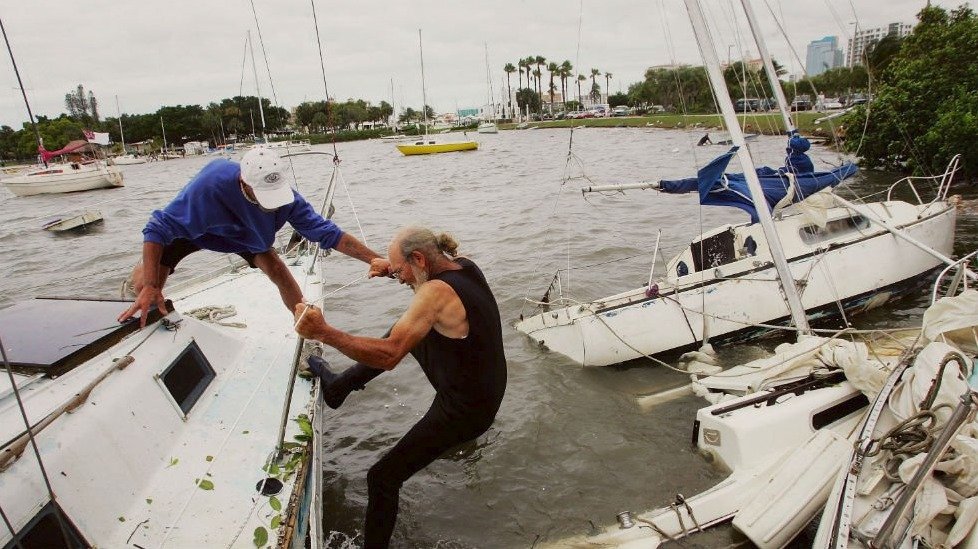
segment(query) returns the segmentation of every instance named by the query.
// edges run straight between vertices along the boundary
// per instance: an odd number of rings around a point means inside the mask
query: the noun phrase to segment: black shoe
[[[328,367],[328,363],[320,357],[310,355],[307,359],[310,371],[321,379],[321,391],[324,401],[330,408],[335,409],[339,408],[352,390],[363,390],[366,383],[381,374],[384,370],[377,369],[358,363],[339,374],[332,372]]]

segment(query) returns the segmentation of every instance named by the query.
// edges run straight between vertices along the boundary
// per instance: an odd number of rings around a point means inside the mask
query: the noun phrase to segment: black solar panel
[[[98,300],[74,298],[39,298],[21,302],[0,311],[0,334],[6,354],[15,370],[22,372],[59,375],[101,352],[138,328],[138,320],[131,320],[123,324],[117,322],[117,317],[132,302],[117,300]],[[151,322],[157,320],[160,315],[154,310],[150,318]]]

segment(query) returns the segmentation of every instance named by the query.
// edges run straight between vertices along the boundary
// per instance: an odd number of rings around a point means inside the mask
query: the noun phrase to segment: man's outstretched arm
[[[352,335],[335,328],[325,322],[320,309],[306,304],[300,304],[295,307],[296,331],[302,336],[320,341],[335,348],[349,358],[376,368],[387,370],[393,369],[428,333],[433,327],[444,307],[453,299],[458,299],[451,287],[440,281],[432,281],[421,286],[408,309],[392,328],[389,336],[385,338],[371,338]]]
[[[142,272],[142,287],[133,305],[119,316],[117,320],[122,323],[132,317],[135,312],[140,312],[140,326],[145,327],[149,308],[155,304],[162,314],[168,314],[160,282],[160,261],[162,257],[163,247],[160,243],[145,241],[143,245]]]
[[[387,276],[389,273],[389,261],[378,254],[369,248],[355,237],[348,233],[344,233],[336,245],[334,249],[349,256],[360,260],[370,265],[369,277],[382,276]]]

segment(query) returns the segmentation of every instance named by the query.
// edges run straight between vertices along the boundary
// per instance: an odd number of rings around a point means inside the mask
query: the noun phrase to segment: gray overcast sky
[[[331,2],[316,0],[330,95],[338,99],[361,98],[377,103],[391,100],[391,78],[397,107],[422,105],[417,30],[422,28],[428,101],[440,113],[487,103],[484,48],[487,43],[496,91],[505,86],[504,64],[532,54],[556,61],[570,60],[580,74],[596,68],[613,74],[610,88],[614,93],[641,79],[646,67],[673,62],[700,64],[684,5],[680,0],[632,1],[617,0],[448,2],[434,0]],[[171,0],[163,3],[134,0],[87,0],[79,4],[60,0],[0,0],[0,12],[35,113],[51,116],[64,111],[64,95],[79,83],[95,93],[103,116],[116,116],[115,95],[126,113],[152,113],[161,105],[202,104],[239,94],[245,35],[252,28],[262,96],[272,97],[249,0]],[[803,61],[807,42],[828,35],[838,35],[842,44],[857,18],[860,28],[880,27],[892,22],[912,22],[925,0],[853,0],[791,1],[761,0],[753,2],[774,58],[794,72],[800,72],[772,18],[767,5],[782,19]],[[290,108],[305,100],[321,100],[324,95],[311,6],[308,0],[254,0],[279,105]],[[739,1],[705,0],[704,4],[721,59],[742,50],[757,52],[744,26]],[[5,54],[0,76],[0,123],[19,128],[27,118],[9,59]],[[255,95],[255,84],[249,60],[244,77],[244,95]],[[950,8],[964,2],[942,0],[934,3]]]

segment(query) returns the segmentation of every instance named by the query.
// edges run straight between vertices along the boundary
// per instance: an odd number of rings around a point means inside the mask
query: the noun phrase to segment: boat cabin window
[[[196,343],[192,341],[176,359],[159,377],[184,414],[188,413],[216,375],[214,370]]]
[[[92,546],[85,542],[83,537],[61,508],[56,506],[53,502],[49,502],[31,521],[6,544],[4,549],[81,549]],[[64,543],[66,537],[68,544]]]
[[[870,221],[861,215],[856,215],[826,222],[824,229],[815,225],[810,225],[800,229],[800,236],[805,244],[814,244],[822,241],[836,238],[851,233],[868,229],[870,226]]]
[[[735,245],[735,235],[731,229],[692,243],[691,250],[694,266],[696,272],[721,266],[736,260]]]

